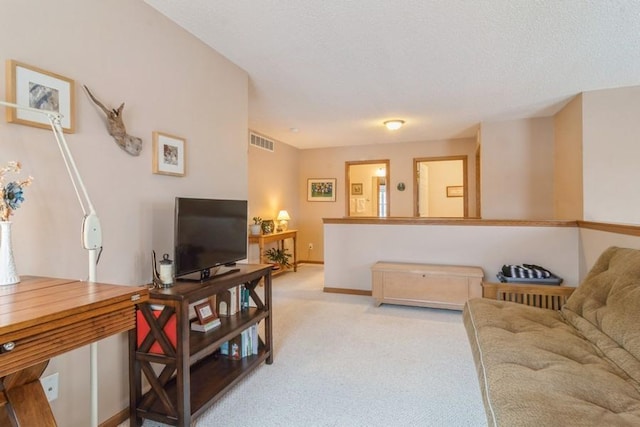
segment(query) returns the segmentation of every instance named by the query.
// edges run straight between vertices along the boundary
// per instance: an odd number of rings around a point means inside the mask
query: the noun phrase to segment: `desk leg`
[[[20,426],[31,426],[54,427],[58,426],[43,389],[39,381],[39,378],[49,363],[46,361],[9,375],[1,379],[6,405],[1,408],[3,413],[0,416],[0,421],[5,416],[9,418],[11,425]]]
[[[297,272],[297,238],[295,234],[294,233],[293,240],[293,260],[294,272]]]
[[[261,264],[265,264],[264,259],[264,244],[261,238],[258,243],[259,251],[259,263]]]

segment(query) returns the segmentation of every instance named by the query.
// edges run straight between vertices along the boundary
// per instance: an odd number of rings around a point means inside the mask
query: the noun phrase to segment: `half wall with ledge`
[[[380,261],[451,265],[476,266],[482,268],[485,281],[497,282],[496,274],[504,264],[518,264],[529,263],[543,266],[564,279],[563,285],[576,286],[580,279],[580,235],[577,221],[446,219],[400,218],[324,218],[324,255],[325,291],[371,295],[371,266]]]

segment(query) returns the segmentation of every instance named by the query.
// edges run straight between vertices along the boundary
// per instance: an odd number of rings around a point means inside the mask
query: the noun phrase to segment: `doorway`
[[[468,217],[467,156],[450,156],[448,157],[415,158],[413,171],[414,175],[414,216],[419,217]]]
[[[389,166],[389,160],[370,160],[368,161],[349,161],[345,162],[345,180],[346,186],[345,191],[347,203],[346,204],[346,217],[389,217],[390,205],[388,186],[390,173]]]

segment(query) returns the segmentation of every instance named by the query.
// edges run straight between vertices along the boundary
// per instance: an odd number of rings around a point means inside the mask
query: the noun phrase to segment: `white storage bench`
[[[384,303],[461,310],[468,299],[482,296],[482,287],[483,271],[480,267],[448,265],[436,265],[409,263],[387,262],[378,262],[372,266],[372,295],[377,306]]]

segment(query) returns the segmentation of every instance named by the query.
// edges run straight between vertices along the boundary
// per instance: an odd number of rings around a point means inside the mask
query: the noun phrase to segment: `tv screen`
[[[175,241],[175,260],[176,278],[195,272],[201,272],[200,279],[209,277],[209,269],[247,258],[247,200],[200,199],[176,197],[175,204]]]

